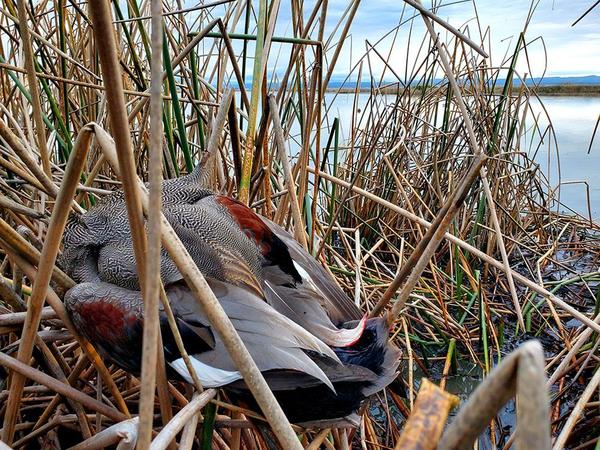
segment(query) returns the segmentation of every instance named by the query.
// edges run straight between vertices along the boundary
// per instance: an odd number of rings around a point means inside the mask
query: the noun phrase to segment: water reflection
[[[556,136],[560,153],[558,162],[555,152],[547,144],[535,155],[537,160],[548,177],[552,186],[558,186],[559,182],[558,171],[558,163],[560,161],[561,186],[560,199],[562,203],[587,217],[588,213],[586,189],[585,184],[573,182],[586,181],[589,185],[591,215],[597,220],[600,216],[600,178],[598,174],[598,168],[600,164],[600,136],[595,139],[591,149],[590,144],[595,124],[600,113],[600,97],[542,97],[541,100],[552,122]],[[534,100],[531,105],[534,111],[541,112],[542,108],[538,101]],[[540,116],[540,126],[548,126],[548,121],[545,116]]]

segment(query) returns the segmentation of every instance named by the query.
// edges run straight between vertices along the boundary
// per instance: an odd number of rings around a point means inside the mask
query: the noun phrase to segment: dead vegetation
[[[162,177],[175,178],[201,162],[213,164],[212,187],[248,202],[260,213],[293,229],[297,238],[328,266],[338,281],[368,314],[383,298],[391,301],[394,321],[393,338],[405,349],[405,399],[390,391],[380,394],[373,408],[366,408],[359,429],[295,430],[306,447],[348,448],[348,441],[370,450],[395,446],[423,375],[444,387],[453,375],[473,366],[478,377],[487,375],[503,356],[526,338],[537,337],[544,343],[551,396],[552,431],[557,447],[592,448],[598,443],[599,243],[598,227],[591,218],[562,214],[557,191],[534,160],[541,148],[556,149],[552,126],[541,128],[529,103],[534,93],[524,86],[513,87],[516,59],[524,58],[525,40],[522,34],[501,67],[491,67],[485,51],[488,31],[449,30],[447,24],[427,22],[436,32],[414,33],[408,43],[398,38],[399,29],[423,23],[421,14],[408,5],[398,25],[382,42],[370,43],[348,79],[372,81],[370,92],[360,92],[360,83],[338,95],[352,96],[353,110],[348,124],[335,115],[336,94],[325,94],[360,1],[353,0],[339,17],[328,17],[328,3],[223,1],[187,8],[163,5],[163,55],[150,34],[150,2],[110,2],[112,20],[99,27],[99,15],[87,3],[58,1],[18,2],[4,0],[0,12],[2,47],[0,53],[0,161],[2,276],[0,321],[3,440],[14,446],[65,448],[89,439],[100,447],[122,435],[136,435],[139,403],[145,401],[145,439],[154,438],[153,448],[165,448],[181,428],[180,449],[202,442],[203,448],[263,448],[265,443],[248,419],[262,416],[229,404],[223,394],[210,389],[192,398],[190,387],[168,384],[153,355],[143,376],[157,377],[158,401],[151,386],[142,395],[140,380],[100,361],[92,346],[75,334],[59,298],[73,283],[54,263],[66,214],[87,209],[102,195],[121,186],[140,197],[136,175],[148,182],[153,149],[163,153]],[[448,206],[480,154],[488,156],[447,223],[448,233],[439,235],[440,244],[428,250],[419,246],[440,212]],[[485,442],[502,449],[513,430],[500,417],[487,428]],[[151,57],[162,58],[162,99],[151,114]],[[384,48],[413,48],[405,73],[397,74]],[[278,15],[284,7],[291,11],[291,25],[282,36],[276,34]],[[160,236],[139,234],[139,247],[157,248]],[[165,129],[161,145],[151,141],[159,121]],[[373,60],[384,61],[384,74],[370,73]],[[188,266],[190,278],[202,295],[201,278]],[[296,437],[284,420],[276,435]],[[110,33],[116,38],[116,53],[106,48]],[[258,386],[255,393],[269,405],[268,393]],[[117,159],[103,129],[115,138]],[[262,410],[272,425],[279,413]],[[412,267],[421,267],[420,276],[409,277]],[[426,90],[411,87],[413,82],[432,86]],[[142,214],[133,201],[131,215]]]

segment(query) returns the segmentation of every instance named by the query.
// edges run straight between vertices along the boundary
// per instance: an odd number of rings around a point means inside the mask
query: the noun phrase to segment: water
[[[588,153],[595,124],[600,113],[600,97],[556,97],[548,96],[540,98],[554,127],[559,153],[557,157],[553,138],[546,138],[543,145],[533,155],[534,148],[531,152],[547,177],[553,190],[560,187],[560,201],[565,205],[558,207],[562,212],[571,209],[587,218],[590,214],[597,223],[600,219],[600,156],[600,129],[589,154]],[[334,94],[328,93],[326,97],[327,104],[333,103],[328,115],[331,122],[334,117],[339,117],[343,136],[347,137],[350,129],[354,104],[354,94],[340,94],[334,99]],[[533,100],[532,107],[541,128],[548,125],[548,119],[541,113],[543,109],[539,101]],[[360,94],[357,107],[363,111],[369,94]],[[527,126],[531,127],[534,123],[533,114],[528,114]],[[589,212],[585,182],[589,188]],[[525,137],[530,139],[532,131],[530,128]],[[560,162],[560,184],[558,172]]]
[[[459,397],[460,401],[459,407],[452,410],[449,415],[449,422],[455,416],[459,410],[466,402],[471,394],[480,384],[484,376],[481,367],[469,361],[459,360],[456,373],[451,373],[447,376],[445,390]],[[502,448],[506,441],[515,429],[516,423],[516,405],[514,399],[510,399],[498,412],[496,417],[495,438],[496,446],[493,445],[488,429],[478,438],[478,448],[482,450],[489,450],[493,448]],[[438,360],[436,361],[430,361],[430,380],[436,384],[440,383],[444,366],[444,360]],[[426,376],[417,366],[414,367],[415,387],[415,393],[417,393],[420,386],[420,380]],[[408,378],[408,367],[404,366],[402,375],[406,381]],[[401,425],[405,422],[398,414],[398,421]]]
[[[548,144],[536,154],[536,159],[549,178],[551,185],[556,188],[559,184],[558,173],[558,163],[560,162],[561,187],[560,196],[560,201],[585,217],[589,215],[585,182],[589,185],[590,206],[592,218],[599,220],[600,212],[600,136],[596,136],[590,150],[590,144],[594,128],[600,112],[600,97],[541,97],[542,102],[546,109],[554,127],[559,150],[559,159],[554,151],[548,151]],[[536,102],[532,105],[534,110],[541,110],[540,103]],[[539,123],[544,126],[549,122],[543,117]]]

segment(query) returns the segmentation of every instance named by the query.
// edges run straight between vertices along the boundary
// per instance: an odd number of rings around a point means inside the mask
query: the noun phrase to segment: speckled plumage
[[[260,269],[259,254],[249,244],[246,237],[238,232],[238,227],[232,218],[222,213],[223,209],[215,200],[212,192],[195,186],[196,177],[194,173],[189,176],[163,182],[163,212],[175,230],[203,274],[222,280],[226,279],[225,269],[221,262],[226,259],[228,249],[235,249],[230,257],[242,258],[252,273],[256,276]],[[78,282],[100,280],[130,289],[139,289],[139,285],[126,208],[122,191],[117,191],[101,199],[96,206],[82,216],[72,216],[67,226],[63,239],[64,251],[60,261],[67,272]],[[161,260],[161,277],[165,283],[174,282],[181,278],[173,262],[163,249]],[[218,258],[215,252],[222,253]]]
[[[232,199],[201,188],[199,170],[190,175],[163,183],[163,212],[218,298],[254,359],[293,420],[309,421],[342,417],[352,413],[364,398],[393,381],[398,363],[398,350],[387,342],[387,330],[382,319],[361,320],[361,312],[333,281],[324,269],[281,228]],[[77,328],[96,345],[101,354],[130,372],[138,373],[140,365],[143,308],[123,194],[116,192],[107,196],[86,214],[71,218],[64,235],[64,250],[59,263],[79,284],[66,294],[65,303]],[[244,398],[245,387],[219,337],[215,335],[199,304],[194,300],[172,261],[164,251],[161,258],[161,276],[187,350],[203,368],[215,368],[210,382],[220,386],[217,379],[227,373],[227,388]],[[161,324],[166,358],[184,379],[190,378],[175,361],[179,356],[162,311]],[[323,398],[323,405],[307,411],[298,409],[302,401],[295,401],[294,392],[301,396],[317,394]]]

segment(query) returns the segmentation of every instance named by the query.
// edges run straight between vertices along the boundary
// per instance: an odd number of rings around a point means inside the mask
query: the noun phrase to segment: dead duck
[[[366,319],[320,264],[283,229],[235,200],[200,187],[200,173],[197,169],[191,175],[163,182],[163,212],[186,247],[226,312],[290,420],[299,423],[350,418],[366,398],[384,388],[396,377],[400,351],[388,341],[388,331],[385,321],[379,318]],[[77,329],[96,346],[101,355],[127,371],[138,375],[141,365],[143,308],[123,194],[119,191],[105,197],[86,213],[71,218],[64,235],[60,264],[78,284],[65,294],[65,304]],[[212,329],[200,305],[195,301],[171,259],[164,251],[161,258],[161,277],[187,351],[204,387],[223,387],[237,397],[251,401],[248,390],[219,337]],[[160,311],[165,357],[171,375],[192,382],[177,348],[163,311]]]

